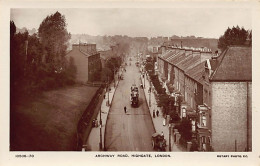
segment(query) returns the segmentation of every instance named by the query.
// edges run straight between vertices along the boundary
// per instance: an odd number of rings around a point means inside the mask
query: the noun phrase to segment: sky
[[[243,27],[246,29],[252,29],[252,25],[251,10],[244,8],[98,8],[74,9],[76,8],[68,9],[48,9],[16,8],[11,10],[10,19],[14,21],[16,26],[20,28],[25,27],[29,30],[33,28],[38,29],[41,22],[49,15],[54,14],[57,10],[63,15],[65,15],[67,26],[67,30],[72,34],[106,35],[126,35],[134,37],[139,36],[153,37],[160,36],[167,36],[169,37],[173,35],[184,36],[189,36],[193,35],[199,37],[219,38],[225,31],[229,27],[237,26]]]

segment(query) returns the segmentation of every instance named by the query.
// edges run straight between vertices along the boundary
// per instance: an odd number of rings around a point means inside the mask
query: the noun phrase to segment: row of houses
[[[222,54],[214,53],[209,49],[205,48],[192,48],[163,45],[160,48],[161,52],[158,56],[157,62],[158,74],[167,92],[173,95],[180,93],[184,100],[181,105],[179,114],[180,118],[190,118],[192,125],[192,131],[199,145],[199,150],[210,151],[252,151],[252,61],[252,56],[251,47],[234,46],[228,47]]]
[[[98,51],[96,45],[97,44],[82,43],[78,43],[80,44],[73,44],[72,46],[72,50],[67,53],[66,57],[69,59],[69,58],[73,58],[74,60],[75,65],[77,69],[76,80],[79,83],[86,84],[86,83],[94,81],[96,79],[94,79],[98,72],[100,72],[104,67],[106,60],[112,57],[119,56],[118,53],[118,45],[112,46],[107,50]]]

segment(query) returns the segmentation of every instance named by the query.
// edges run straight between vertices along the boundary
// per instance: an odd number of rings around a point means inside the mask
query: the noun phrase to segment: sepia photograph
[[[10,4],[7,15],[5,29],[9,41],[6,56],[8,60],[8,84],[6,88],[9,92],[9,104],[5,119],[8,123],[7,129],[8,145],[7,152],[18,158],[35,158],[35,154],[42,152],[79,152],[90,155],[97,160],[101,158],[149,158],[172,159],[175,155],[214,154],[215,159],[222,158],[241,158],[245,160],[253,152],[260,154],[254,146],[254,137],[260,134],[254,130],[254,111],[258,108],[254,105],[253,94],[253,50],[255,41],[255,18],[253,14],[259,8],[253,7],[253,3],[234,3],[225,5],[201,5],[197,2],[187,3],[178,7],[173,2],[168,5],[146,5],[135,6],[133,2],[121,6],[116,4],[94,5],[60,5],[62,1],[48,6],[22,4],[17,6]]]

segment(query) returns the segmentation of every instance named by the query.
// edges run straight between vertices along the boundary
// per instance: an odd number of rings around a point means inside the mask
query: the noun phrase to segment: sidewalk
[[[102,127],[101,132],[102,130],[102,147],[104,150],[104,144],[105,128],[108,114],[113,98],[114,94],[119,83],[119,81],[117,75],[116,73],[115,77],[116,82],[116,86],[114,88],[114,82],[111,83],[109,87],[111,88],[111,90],[108,96],[108,92],[105,93],[105,100],[103,96],[103,100],[101,106],[101,113]],[[87,149],[91,151],[100,151],[99,147],[100,141],[100,125],[98,127],[93,127],[89,135],[86,145],[87,145]],[[99,111],[97,118],[97,119],[99,123],[100,124],[100,113]],[[108,101],[109,99],[109,105],[107,105]],[[121,72],[118,73],[121,74]]]
[[[169,151],[169,128],[167,123],[164,127],[163,124],[163,115],[162,111],[160,107],[157,107],[157,102],[155,98],[154,91],[156,89],[151,88],[152,90],[151,94],[148,93],[150,86],[150,81],[147,80],[147,74],[144,79],[142,76],[141,79],[143,86],[145,83],[145,86],[144,90],[147,103],[149,107],[150,112],[153,122],[156,132],[159,133],[163,132],[164,136],[165,137],[167,146],[166,147],[166,151]],[[171,151],[179,152],[184,151],[180,146],[174,143],[173,134],[173,132],[171,132]],[[159,116],[154,118],[153,117],[153,111],[154,109],[156,113],[157,109],[159,112]],[[152,105],[149,105],[150,104]]]

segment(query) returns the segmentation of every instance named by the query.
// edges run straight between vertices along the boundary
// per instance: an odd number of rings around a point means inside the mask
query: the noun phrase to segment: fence
[[[82,146],[86,139],[87,139],[92,127],[92,120],[96,117],[99,110],[97,107],[100,103],[101,105],[102,100],[100,100],[100,97],[102,97],[104,93],[104,91],[105,85],[101,85],[90,102],[88,106],[84,112],[79,122],[78,121],[77,132],[77,150],[81,150]]]

